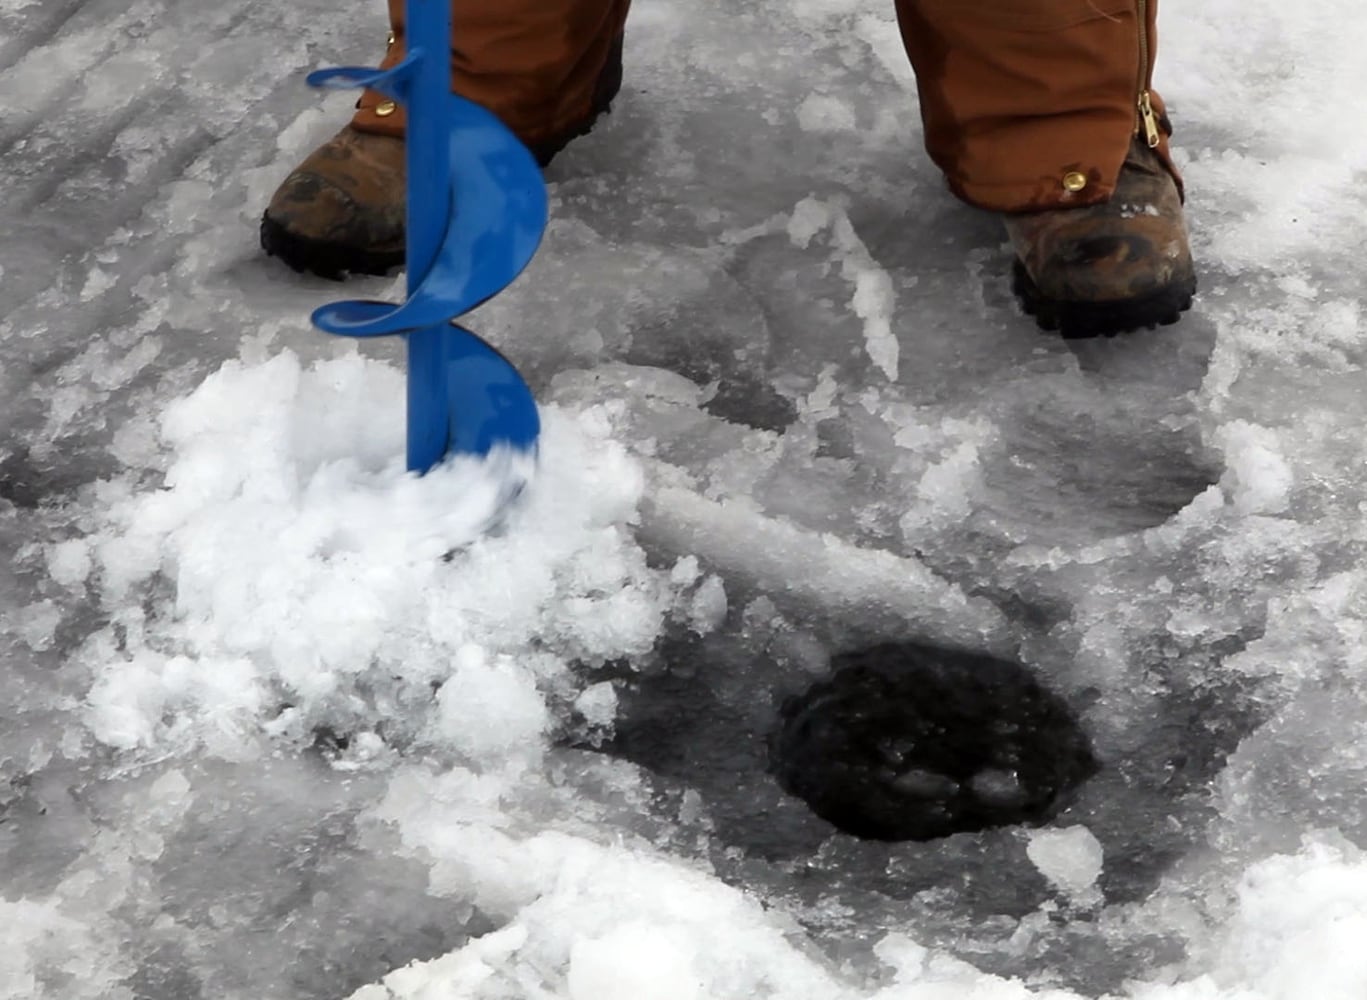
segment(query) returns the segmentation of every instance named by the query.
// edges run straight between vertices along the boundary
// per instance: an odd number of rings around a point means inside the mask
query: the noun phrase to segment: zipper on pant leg
[[[1137,18],[1140,66],[1139,71],[1135,134],[1143,133],[1148,146],[1155,149],[1160,143],[1160,133],[1157,117],[1153,109],[1149,86],[1150,64],[1151,55],[1148,33],[1148,10],[1150,0],[1137,0]]]

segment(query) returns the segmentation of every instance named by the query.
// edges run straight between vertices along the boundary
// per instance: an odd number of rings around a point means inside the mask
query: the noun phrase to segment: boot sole
[[[268,215],[263,215],[260,232],[261,246],[267,255],[277,257],[297,273],[309,273],[328,280],[341,281],[348,274],[383,275],[404,264],[405,250],[373,251],[300,236],[290,231]]]
[[[1058,334],[1065,339],[1082,339],[1115,335],[1178,323],[1182,313],[1190,309],[1196,289],[1195,276],[1178,281],[1145,296],[1109,302],[1054,300],[1043,295],[1020,261],[1016,259],[1013,265],[1013,290],[1026,314],[1032,316],[1041,330]]]
[[[297,273],[309,273],[328,280],[342,281],[347,274],[384,275],[405,264],[405,248],[378,251],[300,236],[291,232],[267,214],[263,214],[260,230],[260,244],[267,255],[277,257]],[[595,91],[592,112],[582,125],[562,135],[528,146],[538,165],[544,169],[570,142],[591,132],[602,115],[609,114],[623,82],[623,39],[618,37]]]

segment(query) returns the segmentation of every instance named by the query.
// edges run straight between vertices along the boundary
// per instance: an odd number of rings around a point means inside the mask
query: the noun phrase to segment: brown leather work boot
[[[306,158],[282,183],[266,210],[261,225],[261,244],[267,253],[279,257],[296,271],[309,271],[326,278],[340,279],[344,272],[382,274],[403,263],[405,252],[405,145],[403,139],[360,132],[349,125]]]
[[[268,255],[277,256],[296,271],[305,271],[339,281],[345,273],[383,274],[405,262],[406,184],[405,146],[402,138],[363,131],[349,125],[304,160],[277,189],[261,222],[261,245]],[[599,79],[589,117],[561,134],[528,145],[536,160],[543,167],[574,138],[589,133],[599,115],[608,112],[622,82],[622,50],[619,38]]]
[[[1182,199],[1176,184],[1155,153],[1139,138],[1132,143],[1112,199],[1098,205],[1004,216],[1007,231],[1017,255],[1014,267],[1014,289],[1024,308],[1044,330],[1056,330],[1068,338],[1099,336],[1175,323],[1190,306],[1197,285],[1182,211]]]

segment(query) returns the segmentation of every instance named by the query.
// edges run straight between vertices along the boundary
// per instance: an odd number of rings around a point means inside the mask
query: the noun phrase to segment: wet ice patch
[[[402,376],[389,366],[351,356],[305,368],[287,352],[259,366],[233,361],[165,412],[159,432],[169,452],[163,487],[149,490],[120,479],[101,488],[108,506],[101,529],[89,540],[93,575],[113,623],[90,638],[82,654],[94,675],[86,718],[97,739],[120,749],[199,742],[222,756],[239,756],[261,738],[303,739],[318,726],[342,732],[384,729],[388,740],[432,742],[475,760],[537,750],[550,724],[545,692],[572,701],[580,686],[569,670],[570,661],[646,654],[671,615],[702,629],[723,594],[694,565],[686,572],[650,568],[631,531],[644,482],[639,468],[607,434],[608,424],[592,407],[575,414],[548,410],[536,476],[529,456],[496,454],[487,461],[456,458],[421,478],[403,471]],[[65,581],[80,579],[87,548],[65,545],[50,556]],[[504,505],[509,478],[528,485],[516,504]],[[594,722],[603,727],[609,702],[599,695]]]
[[[61,611],[57,604],[49,600],[43,600],[8,612],[0,616],[0,621],[11,628],[20,640],[35,650],[45,650],[52,646],[54,639],[54,633],[61,620]]]
[[[858,127],[853,107],[836,97],[820,94],[810,94],[797,109],[799,124],[804,131],[813,132],[830,132],[849,131]]]
[[[0,899],[0,999],[13,1000],[42,996],[44,987],[52,981],[75,981],[75,989],[67,995],[81,999],[97,997],[98,992],[87,992],[87,983],[101,991],[106,990],[120,971],[107,944],[87,925],[63,914],[57,906],[23,899],[12,901]]]
[[[897,378],[901,346],[891,328],[892,317],[896,308],[896,295],[890,275],[873,257],[842,206],[808,197],[795,207],[788,225],[788,235],[795,246],[806,248],[818,234],[829,230],[833,259],[840,263],[842,277],[854,288],[849,307],[863,321],[866,351],[873,364],[891,381]]]

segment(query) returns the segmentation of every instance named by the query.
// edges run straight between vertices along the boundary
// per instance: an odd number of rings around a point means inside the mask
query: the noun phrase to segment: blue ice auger
[[[539,414],[529,387],[510,362],[487,342],[452,321],[500,292],[520,274],[537,250],[547,222],[548,198],[540,170],[528,149],[488,110],[451,93],[451,0],[407,0],[408,51],[404,60],[389,70],[349,67],[320,70],[307,77],[310,86],[374,89],[407,106],[407,300],[400,305],[371,301],[342,301],[315,310],[312,323],[328,333],[357,337],[404,334],[408,349],[407,460],[408,470],[424,473],[452,453],[483,456],[498,446],[531,451],[539,435]]]

